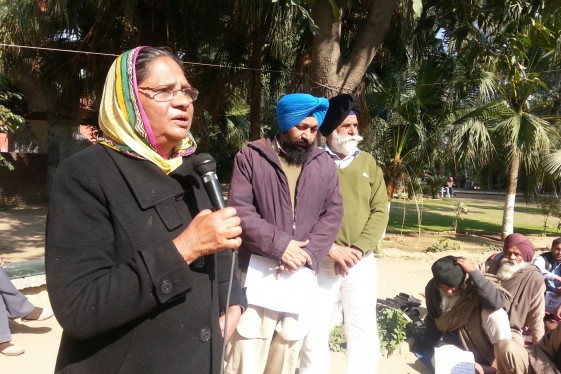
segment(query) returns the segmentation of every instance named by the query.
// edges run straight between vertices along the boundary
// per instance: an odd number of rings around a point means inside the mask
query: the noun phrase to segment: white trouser
[[[450,192],[450,188],[446,187],[441,187],[440,191],[441,195],[441,197],[451,197]]]
[[[293,374],[298,366],[298,357],[307,326],[309,326],[308,315],[297,315],[273,311],[262,307],[248,305],[247,309],[242,316],[235,332],[228,344],[225,374]]]
[[[320,269],[317,277],[319,288],[314,316],[314,324],[304,341],[301,353],[299,374],[328,374],[330,359],[328,342],[333,313],[340,292],[342,302],[345,328],[347,339],[347,350],[346,354],[348,374],[375,374],[380,354],[379,341],[376,318],[376,308],[378,284],[378,276],[375,258],[372,254],[363,259],[356,265],[351,268],[347,276],[343,277],[335,275],[333,260],[328,256],[320,265]]]
[[[482,326],[492,344],[497,344],[500,340],[512,338],[512,334],[509,320],[508,315],[504,309],[499,309],[491,313],[489,310],[482,309],[481,314]]]

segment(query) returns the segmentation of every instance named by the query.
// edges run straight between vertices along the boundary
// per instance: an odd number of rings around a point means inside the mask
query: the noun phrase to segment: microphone
[[[196,155],[193,161],[194,168],[197,174],[201,177],[206,191],[214,208],[218,210],[226,207],[221,188],[216,173],[216,162],[210,154],[206,153]],[[224,328],[224,334],[226,335],[228,330],[228,310],[230,303],[230,299],[236,260],[236,251],[232,251],[231,264],[229,279],[228,289],[226,298]],[[225,355],[227,344],[227,340],[225,335],[224,337],[221,356],[222,363],[220,370],[220,374],[224,374],[225,359]]]
[[[218,210],[226,207],[221,188],[216,173],[216,162],[210,154],[206,153],[196,155],[193,161],[195,172],[201,177],[206,191],[214,208]]]

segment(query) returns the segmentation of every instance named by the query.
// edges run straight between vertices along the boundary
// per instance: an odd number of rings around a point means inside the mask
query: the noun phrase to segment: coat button
[[[198,269],[202,269],[204,267],[205,263],[205,258],[203,257],[198,257],[193,263],[194,267]]]
[[[160,288],[160,292],[165,295],[169,294],[171,293],[173,289],[173,283],[167,280],[162,282]]]
[[[211,337],[211,333],[210,329],[205,328],[200,331],[200,333],[199,338],[201,342],[206,342],[210,341]]]

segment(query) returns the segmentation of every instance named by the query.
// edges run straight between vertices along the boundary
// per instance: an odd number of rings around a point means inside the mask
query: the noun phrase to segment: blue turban
[[[281,132],[286,132],[299,123],[308,116],[312,115],[316,118],[319,127],[323,122],[330,102],[325,98],[321,98],[315,97],[309,94],[297,93],[284,95],[277,103],[276,110],[278,125]]]

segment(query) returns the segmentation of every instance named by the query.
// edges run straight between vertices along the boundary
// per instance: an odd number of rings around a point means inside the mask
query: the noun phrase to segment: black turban
[[[319,130],[322,135],[327,137],[344,121],[351,111],[359,117],[361,110],[360,104],[355,96],[351,94],[340,94],[329,99],[329,107],[322,125]]]
[[[452,256],[447,256],[442,258],[441,258],[434,262],[431,268],[434,277],[439,285],[443,284],[450,287],[455,287],[459,286],[464,282],[465,278],[465,274],[461,266],[456,264],[458,257]]]

